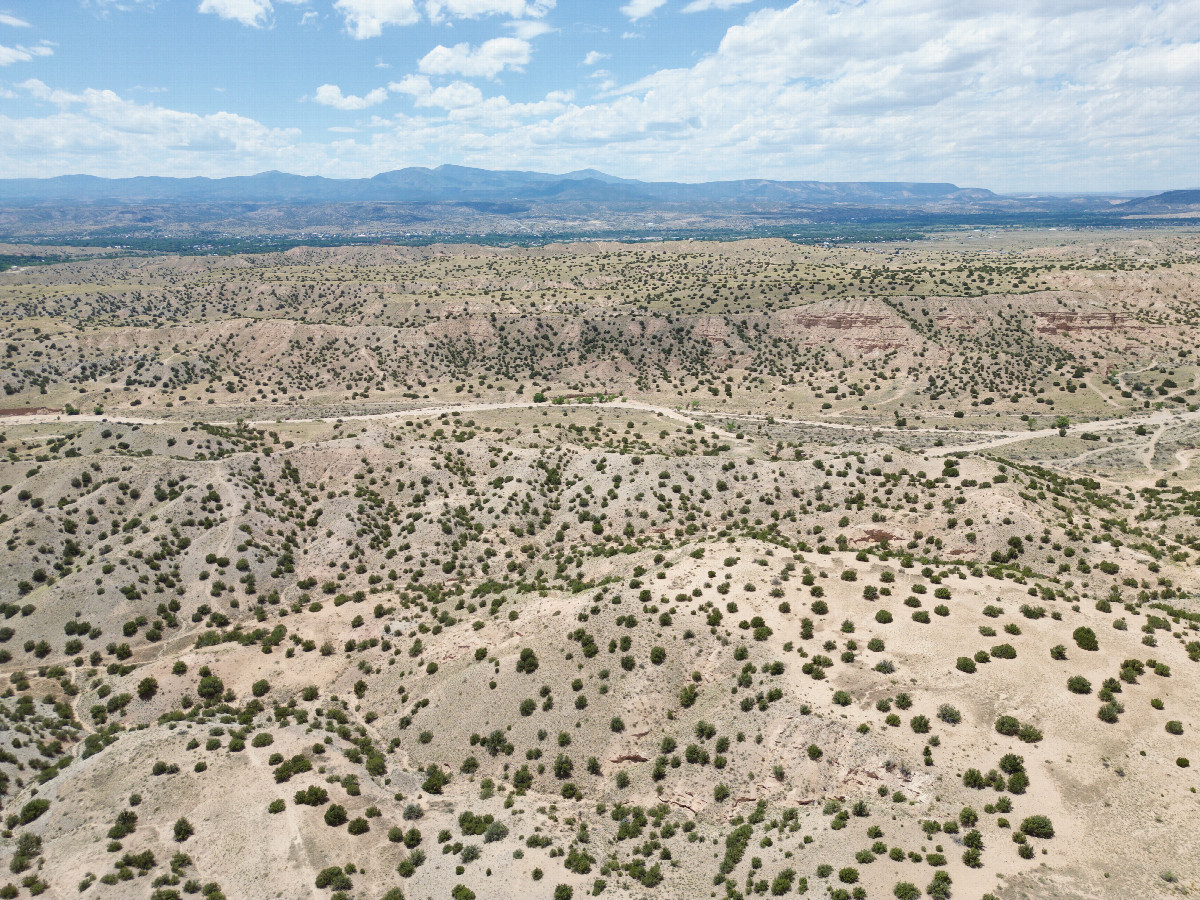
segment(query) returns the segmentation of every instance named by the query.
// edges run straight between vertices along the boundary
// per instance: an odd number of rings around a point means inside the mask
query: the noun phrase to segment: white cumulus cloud
[[[506,68],[520,69],[531,60],[531,46],[529,42],[517,38],[503,37],[489,40],[475,48],[466,43],[457,44],[452,47],[438,45],[419,61],[418,68],[422,73],[437,75],[457,74],[467,77],[482,77],[493,78]]]
[[[583,61],[583,65],[588,66],[593,66],[606,59],[610,58],[610,54],[600,52],[594,50],[587,53]]]
[[[727,10],[753,1],[751,0],[693,0],[681,10],[685,13],[692,13],[706,11],[716,9]]]
[[[27,62],[39,57],[45,57],[53,55],[52,47],[44,43],[36,46],[24,46],[20,45],[11,47],[0,44],[0,66],[6,66],[18,62]]]
[[[346,111],[362,110],[379,104],[387,100],[388,92],[386,88],[377,88],[361,97],[353,95],[343,95],[339,86],[332,84],[323,84],[317,89],[313,98],[316,103]]]
[[[447,118],[450,122],[469,122],[473,128],[504,129],[524,126],[527,120],[540,120],[562,113],[570,99],[553,93],[544,100],[527,103],[513,103],[503,96],[489,98],[473,105],[449,110]]]
[[[105,12],[110,8],[114,9],[119,12],[128,12],[134,9],[143,7],[153,9],[161,0],[90,0],[91,3]],[[83,6],[89,5],[89,0],[83,0]]]
[[[514,18],[540,18],[556,6],[556,0],[427,0],[426,9],[430,19],[437,22],[447,15],[458,18],[476,18],[489,15],[502,15]]]
[[[946,181],[1004,191],[1194,187],[1200,112],[1200,24],[1195,0],[892,0],[774,0],[706,46],[686,65],[658,70],[629,85],[608,85],[612,75],[589,66],[585,102],[561,93],[523,104],[485,93],[471,83],[524,65],[532,49],[463,45],[443,48],[387,90],[410,98],[404,114],[354,117],[359,133],[302,137],[297,130],[274,129],[232,113],[201,115],[131,102],[107,91],[63,92],[36,80],[6,87],[44,104],[22,117],[0,115],[0,170],[11,175],[51,175],[84,170],[99,174],[227,174],[277,169],[350,178],[403,164],[453,163],[557,171],[590,167],[640,177],[690,181],[738,177]],[[339,0],[338,17],[355,37],[425,15],[429,0]],[[653,0],[623,0],[610,6],[646,16],[668,6]],[[732,0],[679,0],[668,8],[720,9]],[[373,101],[379,93],[348,97],[331,85],[326,98],[345,105]],[[9,49],[9,62],[35,57],[27,46]],[[578,49],[559,74],[567,80],[579,59]],[[446,0],[440,0],[443,17],[458,23]],[[501,34],[525,37],[506,19]],[[308,4],[326,14],[336,0]],[[455,6],[462,14],[486,8],[481,4]],[[542,19],[515,20],[545,26]]]
[[[4,25],[14,27],[31,27],[28,22],[7,13],[0,13],[0,25]]]
[[[425,96],[431,93],[433,89],[431,80],[427,76],[415,75],[407,75],[399,81],[389,83],[388,88],[391,92],[408,94],[416,97]]]
[[[357,39],[367,39],[381,35],[384,26],[405,26],[414,24],[420,20],[420,14],[415,5],[415,0],[337,0],[333,7],[344,16],[347,32]]]
[[[261,27],[269,21],[273,8],[270,0],[201,0],[199,7],[200,13],[210,13],[215,14],[224,19],[233,20],[250,27]]]
[[[463,82],[457,81],[436,89],[426,98],[422,101],[418,101],[418,105],[438,106],[447,109],[453,109],[474,106],[483,101],[482,93],[476,86]]]
[[[665,4],[668,0],[629,0],[628,3],[620,8],[621,13],[633,21],[646,17]]]
[[[475,86],[466,82],[456,81],[442,87],[434,88],[430,79],[422,75],[409,75],[397,82],[390,83],[388,87],[392,92],[408,94],[413,97],[415,105],[419,107],[439,107],[445,109],[458,109],[479,104],[483,99],[482,92]]]
[[[530,40],[555,30],[543,21],[523,19],[510,21],[505,24],[517,38],[524,40]]]
[[[248,172],[291,167],[307,152],[299,146],[300,129],[275,129],[234,113],[224,112],[203,115],[128,101],[110,90],[88,89],[76,93],[55,89],[34,78],[15,86],[35,98],[53,103],[59,108],[49,116],[18,118],[0,116],[0,130],[5,136],[0,162],[5,171],[33,178],[77,170],[80,157],[93,161],[88,170],[96,175],[179,174],[203,170],[207,172]]]

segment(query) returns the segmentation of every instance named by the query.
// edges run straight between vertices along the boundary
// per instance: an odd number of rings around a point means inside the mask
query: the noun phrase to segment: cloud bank
[[[551,78],[541,77],[536,90],[524,81],[540,62],[529,41],[554,25],[550,0],[335,0],[338,25],[363,41],[424,16],[485,21],[490,16],[521,16],[501,26],[531,25],[530,35],[438,44],[416,60],[415,71],[360,95],[345,94],[332,79],[309,97],[333,127],[356,126],[358,133],[337,138],[266,125],[232,112],[202,115],[133,103],[106,89],[71,93],[26,80],[9,92],[47,108],[34,115],[0,115],[0,165],[10,174],[56,174],[88,168],[109,173],[224,174],[272,169],[358,177],[400,165],[448,163],[561,171],[590,165],[623,175],[692,181],[753,176],[774,178],[944,180],[1002,190],[1185,187],[1196,181],[1200,109],[1200,23],[1192,0],[1126,3],[1115,0],[975,0],[807,0],[751,12],[727,30],[707,54],[621,83],[611,72],[589,69],[605,57],[590,37]],[[630,0],[620,10],[629,20],[732,9],[738,0],[696,0],[677,8],[655,0]],[[251,27],[270,26],[270,0],[201,0],[214,12]],[[52,48],[24,45],[0,48],[0,66],[26,63]],[[369,111],[369,118],[349,123],[342,114]]]

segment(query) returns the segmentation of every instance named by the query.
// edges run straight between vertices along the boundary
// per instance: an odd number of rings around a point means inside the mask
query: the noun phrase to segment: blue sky
[[[948,181],[1006,191],[1160,189],[1200,186],[1200,13],[1196,0],[1132,3],[1113,0],[796,0],[153,0],[0,0],[0,177],[94,174],[231,175],[271,170],[354,178],[409,165],[457,164],[556,171],[593,167],[621,176],[689,181],[750,177],[799,179]]]

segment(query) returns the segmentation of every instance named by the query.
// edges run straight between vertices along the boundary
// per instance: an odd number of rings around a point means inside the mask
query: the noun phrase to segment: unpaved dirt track
[[[327,421],[382,422],[399,419],[521,409],[540,409],[593,408],[638,410],[690,424],[705,416],[714,417],[709,413],[689,415],[677,409],[635,401],[620,400],[588,403],[559,404],[516,401],[423,407],[378,413],[332,415],[323,417],[283,417],[255,420],[241,420],[241,424],[251,427],[266,427],[279,424],[300,424]],[[1068,434],[1082,432],[1108,432],[1143,426],[1159,426],[1149,445],[1150,459],[1158,437],[1169,425],[1200,420],[1200,411],[1179,412],[1163,410],[1148,415],[1073,424],[1067,428]],[[783,418],[758,414],[722,414],[719,418],[765,422],[769,417],[775,425],[788,425],[878,434],[937,434],[951,438],[955,433],[935,428],[897,428],[874,425]],[[962,452],[976,452],[1058,435],[1058,428],[1046,428],[1030,431],[1016,432],[987,429],[971,432],[990,436],[987,440],[928,448],[922,452],[935,458]],[[182,423],[190,420],[109,415],[87,415],[39,414],[8,417],[5,422],[15,425],[33,425],[79,423],[102,423],[151,426]],[[238,421],[218,420],[209,424],[236,427]],[[1142,456],[1147,468],[1151,468],[1148,457]]]

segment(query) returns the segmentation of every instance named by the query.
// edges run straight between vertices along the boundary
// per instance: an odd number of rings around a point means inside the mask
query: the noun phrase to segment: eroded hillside
[[[0,452],[0,675],[0,775],[10,896],[447,898],[607,896],[1058,897],[1154,896],[1195,890],[1200,659],[1200,491],[1196,480],[1195,237],[1155,232],[1125,240],[1017,235],[974,244],[822,249],[781,244],[560,247],[545,251],[354,249],[254,257],[83,260],[1,274],[7,402]]]

